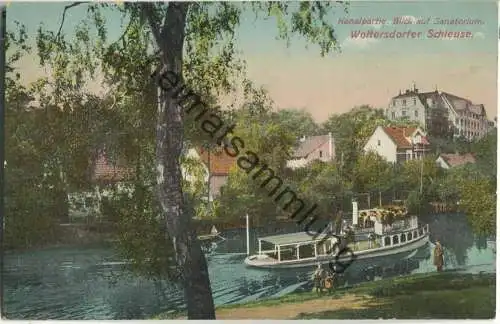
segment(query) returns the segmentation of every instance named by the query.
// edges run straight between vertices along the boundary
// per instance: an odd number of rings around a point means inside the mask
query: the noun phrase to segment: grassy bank
[[[377,319],[381,318],[414,319],[492,319],[495,315],[495,274],[474,275],[470,274],[460,274],[453,272],[420,274],[365,283],[353,287],[338,289],[331,295],[319,296],[312,292],[304,293],[290,294],[280,298],[267,299],[244,304],[229,305],[218,307],[216,311],[218,319]],[[156,319],[177,318],[186,316],[178,314],[160,314]]]

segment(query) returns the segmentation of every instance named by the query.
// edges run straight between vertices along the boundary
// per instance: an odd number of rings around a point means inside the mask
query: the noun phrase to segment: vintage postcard
[[[497,88],[498,9],[495,2],[384,2],[380,1],[280,2],[3,2],[0,17],[0,99],[4,165],[0,177],[3,184],[1,296],[1,318],[14,320],[273,319],[492,319],[496,316]]]

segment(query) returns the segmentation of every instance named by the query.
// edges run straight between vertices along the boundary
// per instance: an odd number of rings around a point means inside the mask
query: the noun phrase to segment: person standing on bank
[[[436,267],[438,272],[441,272],[443,269],[444,262],[443,249],[438,239],[436,242],[436,244],[434,250],[434,264]]]
[[[316,269],[313,274],[313,278],[314,286],[316,292],[319,296],[322,292],[323,270],[321,266],[321,264],[318,264]]]

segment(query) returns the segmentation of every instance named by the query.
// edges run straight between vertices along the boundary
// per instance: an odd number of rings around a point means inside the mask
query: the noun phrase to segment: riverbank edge
[[[320,296],[313,292],[292,293],[278,298],[270,298],[238,304],[222,305],[216,308],[216,312],[247,309],[269,307],[269,312],[273,312],[273,306],[288,304],[295,304],[298,306],[306,302],[316,300],[349,299],[353,296],[358,296],[362,299],[384,298],[397,296],[410,295],[416,292],[427,294],[427,297],[446,291],[467,291],[467,295],[473,294],[473,298],[477,300],[484,299],[485,292],[493,293],[495,297],[496,278],[496,273],[487,273],[473,274],[461,273],[451,270],[438,273],[415,274],[407,276],[391,278],[362,283],[347,287],[338,288],[330,295],[327,294]],[[180,312],[162,312],[151,319],[175,319],[186,318],[186,311]],[[495,298],[494,296],[492,302],[491,316],[487,313],[485,318],[494,318],[495,310]],[[459,294],[450,294],[450,298],[462,298],[463,296]],[[300,314],[304,316],[309,318],[308,314]],[[331,318],[322,316],[317,318]],[[490,296],[485,296],[491,299]]]
[[[27,253],[32,253],[41,251],[45,251],[55,249],[60,249],[64,248],[69,249],[80,249],[93,248],[112,247],[116,245],[118,240],[114,238],[104,238],[104,239],[86,242],[82,243],[78,242],[63,242],[47,244],[38,246],[15,248],[4,249],[3,254],[7,255]]]

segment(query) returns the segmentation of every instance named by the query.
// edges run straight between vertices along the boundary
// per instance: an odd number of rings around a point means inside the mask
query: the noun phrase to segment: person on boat
[[[374,233],[370,233],[368,236],[369,247],[370,249],[374,247],[375,239],[375,235]]]
[[[437,240],[436,243],[434,250],[434,264],[436,267],[438,272],[441,272],[443,269],[444,262],[443,249],[441,245],[439,240]]]
[[[313,279],[315,291],[319,294],[323,293],[322,292],[323,276],[324,276],[322,266],[321,268],[321,264],[318,264],[316,269],[313,274]]]

